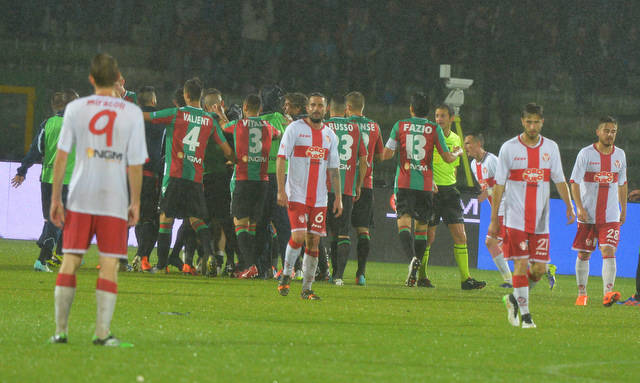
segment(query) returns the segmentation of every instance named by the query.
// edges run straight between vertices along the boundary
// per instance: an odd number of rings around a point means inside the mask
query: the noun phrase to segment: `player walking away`
[[[284,270],[278,288],[280,294],[284,296],[288,295],[294,266],[303,244],[305,245],[305,254],[302,267],[303,273],[302,299],[315,300],[320,299],[311,289],[315,276],[318,260],[318,249],[320,237],[326,235],[325,227],[327,211],[327,173],[329,174],[333,191],[337,195],[342,195],[339,172],[338,141],[334,132],[323,124],[323,118],[326,112],[326,99],[321,93],[311,93],[307,107],[308,117],[292,122],[287,128],[282,138],[277,160],[278,204],[287,208],[292,232],[286,251]],[[342,199],[336,198],[332,207],[334,215],[338,218],[342,212]],[[285,173],[288,159],[288,175],[285,187]]]
[[[366,270],[366,264],[370,250],[370,228],[373,227],[373,174],[374,160],[379,161],[382,155],[383,149],[382,137],[379,126],[376,122],[364,116],[363,112],[365,104],[365,98],[360,92],[354,91],[349,93],[345,96],[346,104],[346,114],[350,121],[358,125],[361,135],[363,141],[367,150],[367,167],[362,186],[360,197],[354,202],[351,220],[351,224],[356,230],[358,235],[357,250],[358,267],[356,273],[356,281],[357,285],[365,286],[366,282],[365,276]]]
[[[448,227],[454,242],[454,256],[459,269],[462,290],[483,289],[486,285],[486,281],[478,281],[471,277],[469,270],[467,240],[464,224],[463,212],[460,200],[460,194],[456,187],[457,178],[456,172],[460,162],[459,158],[452,162],[445,162],[438,152],[433,152],[433,178],[436,188],[433,199],[434,215],[430,221],[427,236],[427,244],[421,264],[417,286],[422,287],[434,287],[426,273],[431,245],[435,240],[437,224],[442,220]],[[440,104],[435,111],[435,121],[442,129],[446,144],[450,151],[454,151],[460,149],[462,145],[460,137],[451,130],[454,114],[453,109],[445,104]]]
[[[265,266],[267,261],[277,269],[278,259],[270,259],[269,253],[276,253],[284,266],[285,249],[290,237],[291,230],[286,208],[277,205],[277,191],[276,162],[281,138],[273,138],[269,154],[268,171],[269,184],[262,218],[258,223],[256,231],[257,253],[259,257],[263,256]],[[282,135],[290,121],[281,112],[284,96],[282,89],[276,85],[262,87],[260,94],[263,110],[260,116],[262,120],[268,121]],[[273,236],[269,230],[273,226],[277,241],[271,241],[270,252],[266,251],[268,239]],[[263,275],[269,271],[264,266]]]
[[[211,142],[211,137],[205,153],[203,182],[205,198],[209,214],[210,223],[217,263],[221,272],[224,259],[226,253],[226,265],[224,269],[226,275],[233,275],[235,268],[235,238],[233,220],[230,214],[231,195],[229,188],[233,171],[229,161],[225,157],[221,147]],[[242,118],[241,109],[239,115],[227,116],[232,110],[225,111],[225,105],[220,91],[214,88],[210,88],[203,91],[202,107],[216,119],[221,126],[229,122],[229,118],[234,119]],[[231,135],[224,137],[230,139]]]
[[[231,184],[232,188],[232,196],[231,209],[234,220],[238,246],[244,262],[239,278],[246,279],[257,277],[259,273],[256,265],[257,261],[255,244],[256,224],[263,214],[268,185],[268,178],[267,171],[269,154],[272,138],[280,133],[266,121],[259,118],[261,107],[261,98],[255,94],[250,94],[245,99],[243,105],[243,119],[230,122],[224,127],[224,132],[233,134],[235,149],[235,154],[237,159]]]
[[[133,346],[115,338],[109,330],[116,303],[118,262],[127,256],[127,228],[137,223],[139,215],[142,167],[147,157],[142,111],[136,105],[116,97],[114,86],[120,75],[116,61],[113,57],[102,53],[95,56],[91,63],[89,80],[95,89],[95,95],[78,99],[67,105],[55,161],[50,215],[53,223],[59,227],[64,223],[63,261],[57,278],[55,292],[55,311],[56,331],[49,341],[53,343],[67,343],[68,319],[76,288],[76,272],[95,234],[97,238],[100,266],[96,289],[97,311],[96,327],[93,344],[104,346]],[[75,167],[72,174],[66,211],[61,198],[62,185],[69,152],[74,144],[76,149]]]
[[[149,159],[143,166],[143,176],[141,196],[140,219],[135,228],[135,233],[138,244],[138,249],[133,261],[133,270],[138,271],[149,272],[152,268],[149,258],[157,239],[159,224],[158,206],[160,191],[160,178],[163,171],[162,145],[164,134],[164,126],[156,126],[149,122],[145,122],[145,136]],[[138,93],[141,108],[143,112],[156,112],[157,98],[155,90],[152,86],[144,86]]]
[[[578,252],[576,263],[576,279],[578,287],[578,295],[575,305],[586,306],[588,297],[587,286],[589,274],[589,259],[598,242],[602,257],[603,305],[608,307],[620,299],[620,293],[614,290],[616,271],[615,253],[619,241],[620,229],[626,218],[627,198],[626,156],[624,151],[614,145],[618,127],[616,120],[612,117],[608,116],[600,119],[596,134],[598,138],[597,142],[584,148],[579,152],[570,178],[571,190],[576,206],[578,222],[578,227],[572,248]]]
[[[332,211],[328,211],[327,225],[332,236],[331,253],[333,271],[331,280],[335,285],[340,286],[344,285],[344,273],[351,248],[350,232],[353,203],[360,198],[362,185],[367,169],[367,151],[358,126],[345,117],[345,96],[331,98],[330,109],[331,118],[324,123],[335,133],[338,140],[339,164],[342,193],[341,197],[343,209],[342,214],[337,218]],[[337,195],[329,191],[328,198],[328,206],[333,205]]]
[[[449,163],[455,161],[462,152],[460,148],[452,154],[447,146],[444,135],[441,127],[427,119],[428,111],[428,97],[423,93],[419,92],[412,95],[410,107],[411,118],[401,120],[395,123],[383,152],[383,161],[392,158],[397,150],[399,151],[395,183],[396,204],[398,232],[403,251],[410,261],[408,278],[405,283],[409,287],[414,287],[416,283],[417,272],[420,266],[422,257],[427,245],[427,225],[433,213],[433,184],[432,161],[435,147],[445,161]],[[415,220],[415,243],[411,232],[412,220]]]
[[[36,243],[40,248],[40,254],[34,265],[34,271],[47,272],[52,272],[49,266],[56,267],[60,266],[62,253],[61,238],[62,231],[50,222],[49,215],[53,177],[53,167],[65,108],[68,103],[78,98],[78,94],[73,89],[67,89],[62,92],[56,92],[51,98],[51,106],[55,114],[41,123],[39,132],[32,142],[30,149],[17,170],[17,174],[12,178],[11,183],[13,187],[17,188],[23,183],[29,168],[37,161],[42,161],[41,182],[41,200],[43,217],[45,221],[40,237]],[[67,201],[68,187],[74,167],[75,153],[72,148],[71,157],[68,161],[63,182],[62,196],[63,204]],[[53,256],[54,247],[58,256]]]
[[[205,254],[202,264],[202,275],[214,276],[216,269],[214,263],[215,258],[210,244],[211,238],[210,232],[206,223],[207,214],[202,183],[203,159],[209,138],[213,134],[216,143],[220,145],[226,157],[233,160],[233,152],[226,141],[218,124],[211,116],[200,108],[200,100],[202,92],[202,83],[197,77],[184,82],[184,96],[187,106],[179,108],[172,108],[144,114],[146,120],[153,123],[166,125],[165,162],[165,171],[162,183],[162,195],[160,203],[160,225],[158,237],[158,270],[164,270],[170,264],[183,271],[183,261],[177,256],[169,257],[172,229],[174,218],[188,219],[196,233]]]
[[[490,204],[495,203],[492,199],[493,189],[495,182],[495,177],[498,161],[498,157],[491,153],[484,150],[484,136],[480,133],[471,133],[466,136],[464,140],[464,147],[468,156],[472,158],[471,167],[473,174],[481,188],[481,192],[478,197],[478,203],[488,199]],[[494,201],[500,204],[498,215],[500,224],[500,228],[498,236],[494,237],[487,235],[485,243],[494,262],[504,281],[500,286],[504,288],[513,288],[511,271],[505,258],[509,257],[505,239],[506,230],[503,223],[504,219],[504,205],[503,201]]]
[[[529,291],[540,279],[546,270],[545,264],[549,262],[549,209],[550,181],[555,183],[557,191],[565,203],[568,225],[574,222],[575,216],[569,192],[563,173],[559,149],[556,143],[540,134],[544,122],[542,106],[530,102],[523,109],[521,115],[523,133],[505,142],[500,149],[498,165],[495,177],[496,182],[492,198],[499,202],[504,196],[505,212],[504,223],[506,227],[510,258],[514,263],[513,280],[514,292],[503,297],[509,321],[513,326],[519,326],[518,310],[522,321],[522,328],[535,328],[529,309]],[[500,204],[492,204],[492,216],[487,235],[498,237],[500,225],[498,215]]]

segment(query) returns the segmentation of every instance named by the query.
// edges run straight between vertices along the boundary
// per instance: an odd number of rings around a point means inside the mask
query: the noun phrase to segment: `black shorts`
[[[463,210],[460,201],[460,194],[454,184],[450,186],[438,186],[438,192],[434,194],[433,200],[434,212],[432,220],[429,222],[429,226],[435,226],[439,224],[441,220],[446,224],[451,224],[464,223]]]
[[[204,193],[209,217],[220,221],[222,221],[230,217],[230,213],[231,198],[230,185],[231,173],[224,172],[226,173],[210,173],[203,176]]]
[[[170,178],[167,186],[163,194],[160,204],[160,209],[167,217],[184,219],[190,217],[206,220],[208,215],[206,208],[206,203],[204,198],[203,185],[193,181],[177,178]]]
[[[252,221],[256,221],[261,218],[264,210],[264,206],[267,194],[268,182],[266,181],[236,181],[232,197],[231,208],[232,217],[240,219],[249,217]]]
[[[140,222],[146,222],[153,221],[159,216],[158,206],[160,195],[160,189],[159,178],[156,176],[150,176],[144,175],[142,181],[140,204]]]
[[[41,182],[41,203],[43,218],[48,221],[49,219],[50,208],[52,191],[52,184],[44,182]],[[63,184],[62,189],[62,203],[66,206],[67,201],[68,189],[68,185]]]
[[[431,220],[433,212],[433,192],[420,190],[406,189],[398,189],[396,196],[396,210],[398,218],[406,214],[422,223],[427,223]]]
[[[335,193],[328,193],[327,216],[327,228],[330,233],[336,236],[349,236],[351,228],[351,218],[353,207],[353,197],[348,195],[342,194],[343,211],[339,217],[335,217],[333,211],[333,206],[335,199]]]
[[[360,198],[354,202],[353,209],[351,217],[351,225],[354,227],[365,227],[370,228],[374,226],[373,217],[373,204],[374,200],[373,189],[366,188],[362,188]]]

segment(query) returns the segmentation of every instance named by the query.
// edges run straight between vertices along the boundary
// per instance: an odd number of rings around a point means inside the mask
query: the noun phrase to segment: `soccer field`
[[[289,297],[278,296],[275,281],[193,277],[178,274],[160,275],[120,273],[119,296],[111,331],[123,340],[136,344],[134,348],[101,348],[91,345],[95,317],[96,251],[93,247],[78,275],[78,287],[70,319],[69,345],[50,345],[45,342],[55,331],[53,301],[56,273],[34,273],[31,268],[38,250],[33,242],[0,240],[0,382],[339,382],[391,382],[414,381],[514,382],[534,380],[556,382],[638,382],[640,371],[636,358],[639,341],[637,330],[640,307],[615,306],[605,309],[601,304],[601,278],[590,278],[590,305],[575,308],[575,277],[563,275],[552,293],[544,279],[531,293],[531,310],[538,329],[521,329],[510,326],[500,297],[509,291],[499,288],[498,272],[472,270],[474,277],[488,281],[488,288],[476,291],[461,291],[456,268],[433,267],[430,273],[436,289],[403,287],[407,266],[400,264],[371,263],[368,268],[366,287],[359,287],[349,278],[342,288],[321,281],[313,286],[322,301],[303,301],[299,298],[300,282],[294,283]],[[617,287],[625,300],[635,290],[632,279],[617,279]],[[354,274],[354,263],[348,263],[347,275]]]

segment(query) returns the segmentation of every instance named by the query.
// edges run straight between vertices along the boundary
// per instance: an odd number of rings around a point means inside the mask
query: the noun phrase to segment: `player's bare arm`
[[[285,173],[287,165],[284,158],[278,157],[276,160],[276,167],[277,189],[277,204],[283,207],[288,207],[288,199],[285,190],[285,177],[286,179]]]
[[[580,193],[580,185],[576,183],[571,183],[571,187],[570,185],[572,195],[575,202],[578,220],[582,222],[588,222],[589,220],[588,212],[587,212],[582,203]]]
[[[237,159],[234,151],[227,142],[224,142],[224,143],[220,145],[223,151],[223,155],[224,155],[226,159],[233,163],[237,163]]]
[[[361,188],[365,178],[366,174],[368,168],[367,157],[366,155],[360,157],[358,161],[359,161],[358,165],[359,169],[358,177],[356,181],[356,194],[354,200],[355,201],[359,200],[361,192]]]
[[[394,154],[395,154],[395,150],[390,149],[386,147],[385,147],[382,154],[381,155],[381,161],[385,161],[390,159],[393,158]]]
[[[625,222],[626,218],[627,205],[628,193],[628,184],[625,183],[625,184],[618,187],[618,195],[620,206],[620,223],[621,225]]]
[[[491,221],[488,230],[488,234],[490,237],[497,238],[500,228],[499,220],[498,215],[500,203],[497,202],[491,205]],[[493,190],[493,194],[492,198],[496,201],[501,201],[504,191],[504,185],[496,184]]]
[[[487,190],[484,190],[477,196],[478,202],[481,203],[487,199],[489,195]]]
[[[50,219],[53,224],[60,228],[62,228],[64,221],[64,207],[62,201],[62,185],[66,170],[66,166],[68,157],[68,153],[62,150],[58,149],[56,154],[56,158],[54,164],[54,170],[52,191],[50,211]]]
[[[571,199],[571,196],[569,192],[569,189],[566,182],[555,183],[558,192],[564,202],[566,206],[567,224],[571,224],[575,222],[576,216]]]
[[[143,165],[131,165],[127,167],[127,172],[129,183],[129,187],[130,203],[128,209],[128,226],[134,226],[138,223],[140,207],[140,198],[142,183]]]
[[[151,114],[151,112],[143,112],[143,117],[145,121],[152,121]]]
[[[462,155],[463,151],[462,150],[459,146],[453,147],[453,151],[449,152],[440,152],[441,156],[445,162],[450,163],[455,161],[458,157]]]
[[[329,168],[328,171],[331,179],[332,191],[336,197],[334,201],[333,210],[335,217],[339,217],[342,213],[343,208],[341,194],[342,196],[340,173],[338,168]]]

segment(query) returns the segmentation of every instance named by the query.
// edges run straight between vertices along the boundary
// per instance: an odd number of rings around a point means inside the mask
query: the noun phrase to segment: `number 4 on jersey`
[[[183,139],[182,143],[187,146],[188,146],[188,150],[191,152],[195,152],[196,150],[200,145],[199,141],[198,140],[200,132],[201,127],[199,126],[194,126]]]

